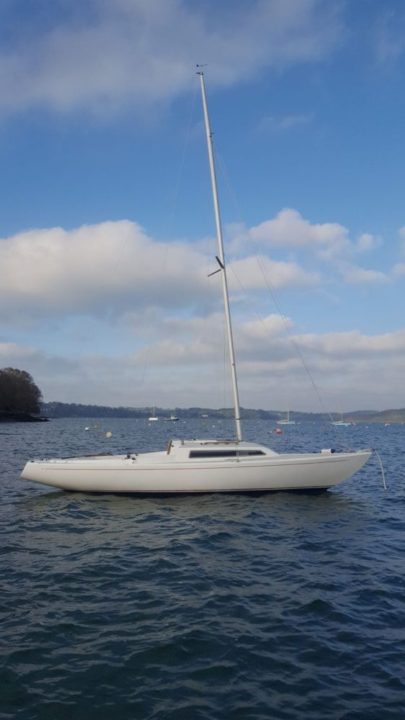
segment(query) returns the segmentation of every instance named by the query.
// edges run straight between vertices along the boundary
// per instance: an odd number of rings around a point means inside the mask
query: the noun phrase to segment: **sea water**
[[[209,419],[173,423],[123,419],[63,419],[37,424],[1,424],[0,432],[1,503],[0,508],[0,598],[1,626],[0,717],[21,720],[243,720],[294,719],[401,720],[405,715],[405,426],[361,425],[344,429],[307,423],[285,427],[282,435],[274,435],[271,422],[245,422],[245,438],[261,441],[280,451],[311,451],[326,447],[376,447],[386,472],[387,492],[383,487],[378,459],[374,456],[358,474],[338,488],[319,495],[284,493],[151,497],[69,494],[18,479],[26,459],[106,451],[119,452],[162,449],[170,437],[230,436],[233,426]]]

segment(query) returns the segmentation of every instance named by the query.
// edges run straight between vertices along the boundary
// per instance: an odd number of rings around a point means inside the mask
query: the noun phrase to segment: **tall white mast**
[[[218,249],[218,260],[222,277],[222,283],[224,304],[231,371],[233,393],[236,436],[238,441],[242,441],[242,436],[238,387],[231,318],[230,311],[226,267],[225,262],[222,229],[217,187],[213,147],[213,136],[211,131],[207,103],[205,87],[204,74],[202,71],[197,71],[200,77],[202,98],[210,171],[213,199]]]

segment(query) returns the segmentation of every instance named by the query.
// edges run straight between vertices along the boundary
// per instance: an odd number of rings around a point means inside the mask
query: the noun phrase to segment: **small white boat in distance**
[[[339,420],[332,421],[332,423],[331,424],[336,427],[348,427],[352,426],[353,423],[349,421],[345,421],[343,418],[343,412],[341,415],[341,419]]]
[[[148,422],[155,422],[159,420],[159,419],[156,415],[156,408],[155,410],[154,408],[153,413],[148,419]]]
[[[290,419],[290,411],[288,411],[286,416],[284,419],[280,419],[276,421],[276,424],[285,426],[286,425],[295,425],[295,421]]]
[[[22,478],[65,490],[104,493],[171,493],[255,492],[286,490],[324,490],[344,481],[361,468],[371,455],[371,449],[337,453],[332,450],[322,450],[317,453],[295,453],[279,454],[260,444],[242,441],[239,399],[222,231],[217,191],[211,129],[209,121],[203,72],[199,71],[213,198],[218,250],[216,272],[221,273],[224,306],[234,404],[235,440],[173,440],[164,451],[138,454],[132,452],[125,455],[108,455],[27,461],[22,474]],[[155,413],[149,420],[157,420]]]

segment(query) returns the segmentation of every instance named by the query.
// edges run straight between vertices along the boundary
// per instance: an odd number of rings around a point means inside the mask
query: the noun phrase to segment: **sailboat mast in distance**
[[[213,143],[207,104],[204,76],[202,71],[198,69],[198,74],[200,78],[205,127],[207,144],[213,200],[218,248],[218,255],[217,259],[222,278],[222,283],[227,335],[230,360],[234,407],[235,425],[237,442],[242,440],[242,432],[240,414],[240,408],[238,387],[235,356],[229,298],[226,267],[225,260],[221,218],[219,206],[216,176],[213,147]]]

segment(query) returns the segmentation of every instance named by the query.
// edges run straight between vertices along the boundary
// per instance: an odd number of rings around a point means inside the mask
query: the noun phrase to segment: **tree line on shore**
[[[34,381],[31,375],[25,371],[9,367],[0,369],[0,417],[6,418],[26,418],[39,415],[41,408],[42,393]]]
[[[42,403],[42,413],[50,418],[65,417],[84,417],[93,418],[108,417],[131,418],[148,418],[151,414],[151,407],[114,407],[73,403],[50,402],[46,403]],[[157,416],[163,419],[168,418],[173,415],[182,419],[207,417],[214,418],[233,418],[233,408],[223,408],[217,409],[196,407],[184,408],[177,408],[169,409],[156,407],[154,410]],[[260,419],[276,419],[280,416],[277,412],[261,410],[253,410],[243,409],[244,418],[250,417]]]
[[[104,417],[131,418],[140,418],[147,419],[151,414],[151,407],[114,407],[73,403],[51,402],[42,404],[42,414],[49,418],[68,417],[100,418]],[[155,407],[155,414],[162,419],[168,418],[173,414],[183,421],[190,418],[233,419],[233,408],[221,408],[217,409],[197,407],[168,409]],[[366,423],[405,423],[405,409],[392,409],[380,411],[353,411],[345,415],[345,419],[355,424]],[[243,420],[260,420],[274,422],[285,416],[284,412],[277,410],[270,410],[241,408],[241,416]],[[293,411],[291,414],[296,422],[330,422],[335,415],[323,413]]]

